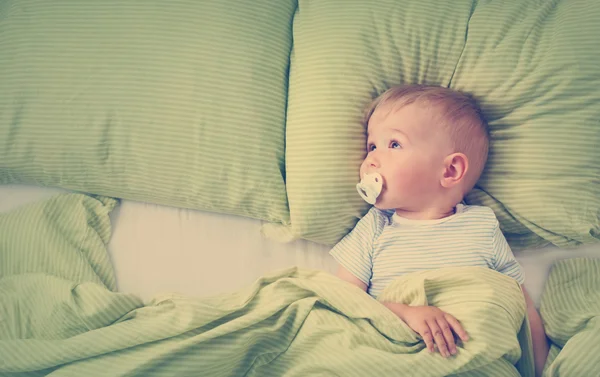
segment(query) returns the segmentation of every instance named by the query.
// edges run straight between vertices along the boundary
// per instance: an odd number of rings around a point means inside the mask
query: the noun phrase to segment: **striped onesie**
[[[516,260],[500,229],[499,224],[492,210],[487,207],[458,204],[453,215],[441,219],[431,220],[412,220],[400,217],[393,211],[383,211],[373,207],[358,223],[355,228],[329,252],[342,266],[368,286],[367,293],[376,298],[395,278],[412,272],[456,266],[476,266],[490,268],[513,278],[522,285],[524,279],[522,269]]]

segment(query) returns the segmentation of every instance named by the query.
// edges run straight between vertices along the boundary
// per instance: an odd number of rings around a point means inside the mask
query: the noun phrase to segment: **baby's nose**
[[[375,154],[370,154],[367,158],[366,163],[367,167],[372,168],[379,168],[379,163],[378,159],[373,155]]]

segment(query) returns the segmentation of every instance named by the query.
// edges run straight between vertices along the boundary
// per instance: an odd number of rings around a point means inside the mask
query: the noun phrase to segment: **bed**
[[[236,216],[175,208],[124,200],[106,214],[106,247],[97,248],[101,255],[91,256],[85,241],[74,248],[76,260],[82,252],[99,276],[109,276],[106,286],[93,284],[92,293],[82,277],[71,276],[80,283],[65,288],[72,294],[55,296],[65,278],[62,272],[52,272],[52,266],[41,265],[41,282],[34,266],[28,269],[35,259],[60,261],[59,271],[71,263],[45,243],[32,218],[12,221],[33,226],[33,245],[15,253],[25,255],[22,263],[3,246],[5,280],[0,287],[8,299],[4,308],[8,323],[27,317],[29,325],[0,342],[0,349],[5,356],[0,366],[19,375],[107,375],[137,374],[180,375],[201,370],[210,375],[238,375],[252,373],[277,376],[291,373],[302,375],[313,371],[361,375],[372,370],[371,352],[355,354],[347,350],[367,348],[381,352],[389,358],[399,354],[411,355],[415,348],[388,349],[390,340],[399,338],[397,319],[386,309],[376,315],[382,307],[370,307],[375,303],[332,276],[336,265],[327,252],[329,247],[302,240],[284,244],[264,238],[260,233],[261,222]],[[589,320],[600,314],[594,297],[600,294],[600,246],[589,245],[572,250],[549,247],[515,253],[525,272],[527,287],[544,318],[548,334],[554,341],[546,370],[546,375],[586,375],[595,364],[596,359],[582,356],[582,350],[594,347],[596,328]],[[521,289],[514,289],[515,297],[509,298],[511,282],[495,281],[493,276],[477,277],[478,271],[440,271],[439,276],[427,276],[427,280],[454,287],[445,299],[454,302],[462,296],[472,317],[457,312],[464,324],[476,321],[486,330],[479,335],[476,326],[468,325],[469,333],[483,344],[496,343],[496,351],[507,355],[467,373],[484,373],[498,375],[532,375],[532,360],[527,351],[528,328],[516,312],[508,316],[513,322],[502,321],[498,315],[478,308],[483,301],[495,309],[499,307],[511,314]],[[271,313],[251,325],[232,315],[251,303],[254,311],[270,307],[283,297],[289,298],[291,281],[303,288],[312,282],[311,292],[332,307],[317,317],[318,309],[309,304],[299,327],[275,326],[282,319]],[[89,197],[64,190],[18,185],[7,185],[0,188],[0,213],[11,214],[36,204],[76,195],[86,201]],[[424,375],[443,375],[473,368],[474,358],[456,365],[429,359],[427,369],[418,369],[423,361],[400,359],[396,357],[377,364],[381,374],[402,371]],[[190,345],[189,336],[232,326],[240,327],[220,336],[216,344],[206,340]],[[324,343],[325,334],[343,334],[342,327],[348,335],[358,331],[359,339],[369,339],[367,344],[359,341],[348,349],[339,345],[348,342],[347,335]],[[53,212],[45,210],[39,214],[52,218],[71,217],[66,202]],[[519,333],[518,352],[506,346],[510,325]],[[282,285],[261,300],[247,292],[266,290],[279,281]],[[352,310],[364,310],[358,317],[367,316],[368,326],[359,331]],[[262,335],[253,334],[249,341],[242,332],[254,326],[263,330]],[[309,297],[302,295],[285,304],[296,308]],[[430,304],[444,308],[444,300],[428,294]],[[454,273],[458,282],[476,276],[461,288],[450,278]],[[350,317],[341,328],[338,310]],[[337,287],[336,294],[318,291],[324,287]],[[352,308],[336,307],[335,299],[341,299]],[[278,346],[273,346],[273,340],[260,342],[260,336],[280,340]],[[411,292],[416,288],[405,284],[398,292]],[[13,336],[32,338],[18,343],[11,342]],[[98,267],[103,252],[108,258],[102,269]],[[24,264],[26,273],[17,273],[13,267]],[[400,345],[415,334],[408,330]],[[213,317],[220,312],[232,313],[220,319]],[[206,317],[199,323],[189,319],[202,315]],[[290,344],[302,344],[299,350],[290,350]],[[477,347],[466,347],[459,356],[472,351]],[[482,286],[483,281],[491,282],[487,292]],[[30,284],[44,299],[30,292]],[[276,309],[274,313],[286,313],[284,306]],[[57,288],[52,276],[61,277]],[[3,243],[15,245],[10,236]],[[91,224],[97,220],[92,216],[86,221]],[[84,327],[77,330],[79,320],[83,321]],[[383,344],[372,343],[378,337]],[[27,369],[39,371],[25,374]]]
[[[0,376],[96,376],[245,375],[354,375],[403,373],[421,375],[533,375],[529,340],[521,294],[513,282],[475,270],[445,270],[395,282],[384,297],[417,305],[432,302],[459,314],[479,338],[449,364],[423,354],[422,342],[398,318],[332,276],[336,266],[328,250],[351,230],[370,207],[356,193],[357,167],[364,158],[365,130],[361,120],[363,106],[390,86],[407,82],[439,85],[471,93],[481,105],[491,128],[492,146],[486,171],[465,201],[492,208],[526,275],[525,285],[541,313],[553,344],[544,376],[593,376],[600,362],[589,350],[600,347],[597,339],[600,295],[600,128],[599,59],[600,5],[589,0],[505,1],[222,0],[195,2],[104,2],[11,0],[0,3],[0,292]],[[455,284],[460,289],[452,294],[446,287]]]
[[[328,253],[330,247],[305,240],[283,243],[267,239],[260,232],[262,222],[258,220],[197,210],[189,210],[125,200],[110,214],[114,232],[107,247],[116,272],[118,290],[135,294],[146,300],[160,293],[173,291],[192,296],[208,296],[235,290],[247,286],[263,275],[274,270],[296,266],[336,273],[336,263]],[[527,288],[538,308],[546,279],[554,262],[570,258],[591,257],[600,258],[600,244],[582,246],[571,251],[553,246],[525,250],[516,253],[517,258],[524,268]],[[0,186],[0,211],[5,212],[27,203],[46,198],[66,190],[17,185]]]

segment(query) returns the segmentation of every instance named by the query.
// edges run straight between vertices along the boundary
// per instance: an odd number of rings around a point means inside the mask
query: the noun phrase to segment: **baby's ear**
[[[446,188],[450,188],[455,186],[463,181],[466,174],[469,168],[469,164],[468,159],[466,155],[462,153],[454,153],[447,156],[444,160],[444,171],[440,182],[442,186]]]

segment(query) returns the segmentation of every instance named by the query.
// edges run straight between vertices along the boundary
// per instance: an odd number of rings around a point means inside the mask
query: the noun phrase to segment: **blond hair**
[[[434,108],[438,119],[450,138],[455,153],[464,153],[469,160],[470,167],[465,177],[465,193],[472,189],[480,177],[487,161],[489,151],[490,131],[486,120],[477,102],[471,95],[444,87],[412,84],[392,87],[372,101],[366,109],[363,123],[366,128],[371,117],[376,110],[384,106],[389,107],[390,111],[396,111],[405,106],[414,103],[429,105]]]

